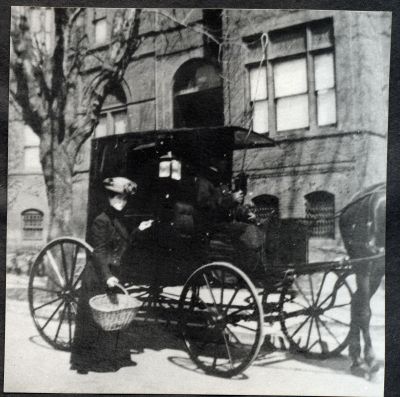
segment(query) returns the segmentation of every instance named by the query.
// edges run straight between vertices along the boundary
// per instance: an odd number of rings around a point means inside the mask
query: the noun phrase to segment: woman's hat
[[[108,178],[104,179],[103,184],[105,189],[116,193],[132,195],[136,193],[137,189],[137,184],[127,178],[123,177],[111,177],[113,178]]]

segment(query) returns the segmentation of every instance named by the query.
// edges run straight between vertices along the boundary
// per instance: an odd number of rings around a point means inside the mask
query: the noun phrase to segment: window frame
[[[297,25],[290,26],[268,32],[269,40],[274,35],[284,34],[286,32],[304,31],[304,40],[305,46],[304,50],[295,51],[287,55],[273,53],[268,47],[266,53],[266,60],[261,63],[267,67],[267,89],[268,111],[268,133],[275,138],[280,138],[284,139],[293,135],[295,136],[319,133],[337,127],[338,119],[337,82],[334,28],[333,18],[330,17],[311,21]],[[277,98],[275,96],[274,65],[278,62],[283,62],[302,57],[306,58],[306,67],[308,110],[309,127],[301,127],[290,129],[278,130],[277,107]],[[317,93],[315,83],[314,57],[321,54],[332,54],[333,58],[333,74],[334,86],[331,88],[335,95],[335,122],[321,125],[318,124],[318,114]],[[318,25],[322,26],[327,25],[327,29],[331,35],[330,42],[313,48],[313,28],[317,31]],[[253,116],[253,108],[250,91],[250,70],[256,67],[260,66],[260,62],[253,61],[245,65],[247,76],[248,98],[247,103]]]

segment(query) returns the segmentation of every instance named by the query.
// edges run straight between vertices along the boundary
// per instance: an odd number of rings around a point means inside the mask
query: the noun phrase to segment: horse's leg
[[[384,266],[380,264],[375,264],[371,263],[371,269],[369,279],[369,290],[368,311],[369,315],[368,319],[368,323],[363,331],[364,341],[365,341],[364,350],[364,357],[366,362],[370,368],[372,372],[379,370],[379,365],[376,361],[375,357],[375,353],[372,346],[372,342],[370,332],[370,322],[371,316],[370,301],[373,296],[376,292],[379,286],[381,281],[384,274]]]
[[[359,302],[360,300],[358,294],[358,288],[353,296],[351,304],[351,317],[349,339],[349,353],[352,363],[352,370],[362,365],[362,361],[360,357],[361,353],[360,334],[361,330],[357,315],[357,311],[359,306]]]
[[[353,266],[356,274],[356,283],[357,289],[352,299],[351,308],[351,317],[350,340],[349,352],[352,363],[352,371],[358,371],[358,369],[362,364],[360,357],[361,350],[360,339],[360,330],[365,338],[365,331],[368,327],[370,314],[369,313],[369,274],[365,266]]]

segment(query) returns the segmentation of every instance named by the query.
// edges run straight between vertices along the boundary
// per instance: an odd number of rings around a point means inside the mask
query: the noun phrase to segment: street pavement
[[[86,375],[80,375],[69,369],[69,353],[55,350],[44,342],[39,335],[30,316],[27,302],[21,299],[26,295],[26,283],[18,283],[18,278],[8,279],[6,310],[4,392],[45,393],[128,393],[232,394],[295,395],[320,396],[326,395],[345,396],[383,396],[383,369],[379,371],[375,378],[371,380],[355,377],[349,373],[350,362],[345,355],[333,359],[321,360],[308,359],[300,355],[280,350],[274,351],[263,349],[254,363],[243,374],[232,379],[225,379],[205,374],[194,365],[183,348],[181,341],[172,330],[160,325],[142,323],[131,328],[132,358],[138,366],[123,368],[114,373],[90,373]],[[384,363],[384,292],[381,288],[372,302],[373,313],[378,313],[373,317],[372,328],[372,336],[378,359]]]

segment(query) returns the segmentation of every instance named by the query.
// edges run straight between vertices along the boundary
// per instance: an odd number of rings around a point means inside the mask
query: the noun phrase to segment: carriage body
[[[211,165],[220,164],[220,172],[221,182],[230,189],[232,181],[232,156],[234,150],[249,147],[271,146],[274,142],[266,137],[261,137],[237,127],[210,127],[208,128],[187,128],[130,133],[119,136],[110,136],[94,139],[92,143],[87,221],[89,234],[90,226],[95,218],[107,204],[107,198],[101,183],[105,178],[120,175],[135,181],[139,187],[136,194],[129,199],[124,219],[125,225],[130,229],[137,227],[141,221],[150,219],[154,220],[151,230],[146,233],[146,240],[135,247],[135,252],[131,254],[129,267],[131,274],[127,277],[138,282],[157,283],[162,285],[183,284],[192,272],[201,265],[214,259],[232,260],[234,256],[234,249],[225,249],[225,257],[216,247],[214,256],[210,251],[210,245],[198,232],[194,211],[196,206],[195,179],[206,172]]]

